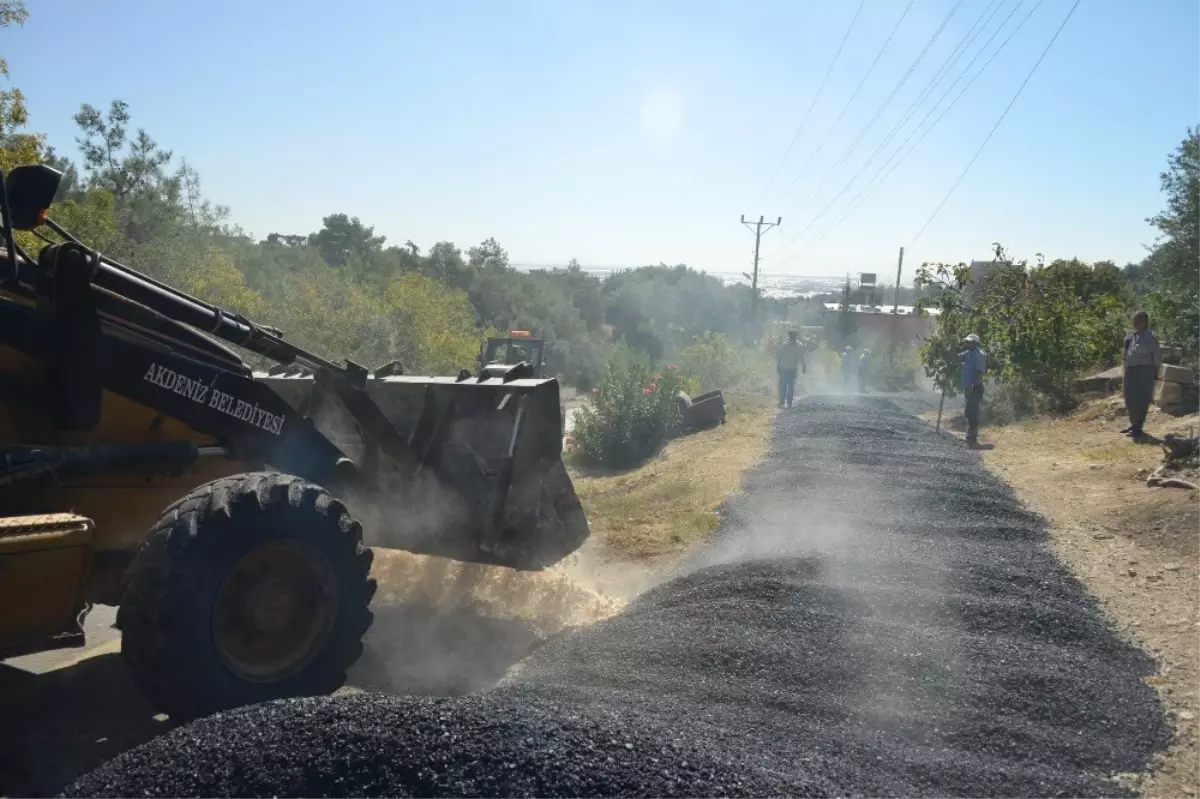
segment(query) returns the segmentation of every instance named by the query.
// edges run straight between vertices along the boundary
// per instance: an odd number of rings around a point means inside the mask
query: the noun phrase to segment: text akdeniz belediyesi
[[[272,413],[259,407],[256,403],[246,401],[194,378],[189,377],[157,363],[152,363],[143,377],[145,381],[218,411],[241,421],[255,426],[275,435],[280,435],[286,416]]]

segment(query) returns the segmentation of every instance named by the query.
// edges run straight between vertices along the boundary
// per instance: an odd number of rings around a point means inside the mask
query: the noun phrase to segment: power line
[[[798,181],[806,169],[820,152],[842,119],[876,66],[917,0],[910,0],[907,6],[874,58],[867,70],[818,145],[801,167],[793,179],[783,191],[779,197],[785,196]]]
[[[988,143],[1013,106],[1055,42],[1082,0],[1075,0],[1064,19],[1019,87],[1008,105],[1004,110],[997,121],[940,203],[936,207],[929,218],[913,238],[912,242],[917,241],[929,226],[956,189]]]
[[[756,205],[761,201],[785,162],[801,134],[837,62],[867,0],[861,0],[859,5],[819,86],[814,96],[782,158],[775,168],[756,200],[752,204]]]
[[[819,235],[817,241],[822,240],[868,199],[939,124],[1022,28],[1045,0],[1037,0],[1032,8],[950,102],[907,150],[905,148],[913,137],[983,53],[1019,8],[1019,3],[992,35],[974,59],[968,64],[963,73],[947,90],[916,127],[852,199],[838,220]]]
[[[855,138],[839,160],[823,175],[817,187],[808,193],[801,202],[805,202],[827,184],[830,177],[850,157],[881,115],[888,107],[944,30],[964,0],[956,0],[954,5],[944,18],[939,26],[888,96],[883,103]],[[798,238],[799,234],[789,241],[787,247]]]
[[[984,30],[998,12],[1002,4],[992,8],[998,0],[991,0],[980,15],[915,100],[909,107],[900,119],[881,140],[873,152],[843,186],[815,216],[802,229],[793,240],[800,238],[831,210],[840,198],[846,194],[858,179],[870,166],[915,113],[917,109],[933,92],[946,76],[966,50]]]

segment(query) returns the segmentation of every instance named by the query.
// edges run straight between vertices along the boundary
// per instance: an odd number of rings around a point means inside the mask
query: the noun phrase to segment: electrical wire
[[[988,58],[982,66],[943,109],[929,126],[925,128],[912,146],[905,150],[911,140],[963,78],[1020,7],[1018,3],[959,76],[943,94],[906,138],[847,204],[840,218],[817,237],[816,241],[821,241],[869,198],[937,126],[1018,33],[1042,4],[1045,0],[1036,0],[1033,7]]]
[[[819,220],[823,218],[850,189],[858,179],[871,165],[915,113],[919,107],[933,92],[949,73],[952,68],[983,31],[999,11],[1002,5],[995,5],[997,0],[991,0],[974,23],[913,103],[909,107],[899,121],[890,129],[867,159],[842,187],[793,239],[798,239],[808,232]]]
[[[964,0],[956,0],[955,4],[946,15],[939,26],[888,96],[855,138],[841,157],[822,177],[817,187],[809,192],[801,202],[804,203],[827,184],[832,174],[846,162],[896,96],[947,26],[954,15],[961,6]],[[788,246],[800,236],[796,236],[788,242]]]
[[[805,170],[821,151],[859,93],[914,5],[917,0],[910,0],[905,9],[874,58],[867,70],[818,145],[801,167],[791,182],[780,194],[780,198],[786,195],[799,180]]]
[[[990,140],[1020,96],[1034,74],[1080,4],[1081,0],[1075,0],[1067,14],[1017,90],[1013,97],[968,163],[925,223],[911,240],[910,244],[917,241],[933,221],[957,188]]]
[[[757,205],[763,198],[786,161],[800,136],[817,102],[821,95],[867,0],[861,0],[859,5],[823,78],[788,147],[757,198],[752,205]]]

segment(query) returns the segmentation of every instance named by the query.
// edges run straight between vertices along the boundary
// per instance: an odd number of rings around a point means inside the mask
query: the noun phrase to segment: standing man
[[[859,393],[867,394],[867,383],[869,364],[869,359],[872,352],[868,349],[864,349],[863,353],[860,355],[859,359],[857,372]]]
[[[965,411],[968,427],[966,439],[968,446],[974,447],[978,445],[978,431],[982,399],[984,390],[983,379],[986,372],[986,355],[980,347],[980,337],[973,332],[964,338],[966,349],[957,356],[962,366],[962,386],[965,396]]]
[[[1133,332],[1126,335],[1124,341],[1124,362],[1123,391],[1130,422],[1121,432],[1138,439],[1144,436],[1143,426],[1153,397],[1154,386],[1161,360],[1161,350],[1155,333],[1149,329],[1150,323],[1148,313],[1139,310],[1132,318]]]
[[[779,347],[777,354],[778,393],[778,403],[780,408],[792,406],[797,370],[806,373],[806,362],[804,350],[798,340],[798,331],[788,331],[788,341]]]

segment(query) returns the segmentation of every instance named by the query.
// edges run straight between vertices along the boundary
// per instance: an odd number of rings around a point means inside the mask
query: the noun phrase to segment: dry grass
[[[981,454],[985,463],[1014,487],[1025,501],[1051,521],[1051,543],[1059,557],[1079,576],[1119,630],[1158,660],[1159,672],[1147,680],[1157,689],[1175,727],[1176,739],[1146,774],[1120,776],[1121,781],[1149,797],[1196,796],[1200,791],[1200,578],[1200,507],[1196,491],[1147,487],[1145,477],[1162,461],[1162,450],[1152,444],[1139,444],[1117,434],[1126,423],[1118,400],[1099,400],[1067,418],[1031,420],[996,429],[983,426],[980,438],[996,447]],[[1152,409],[1146,428],[1150,433],[1187,432],[1198,424],[1196,415],[1177,419]]]
[[[584,505],[601,555],[612,560],[649,560],[677,555],[712,532],[718,519],[718,507],[740,487],[744,472],[762,458],[770,431],[774,408],[756,404],[730,407],[726,425],[671,441],[658,456],[637,469],[615,474],[578,471],[572,475],[578,493]]]

